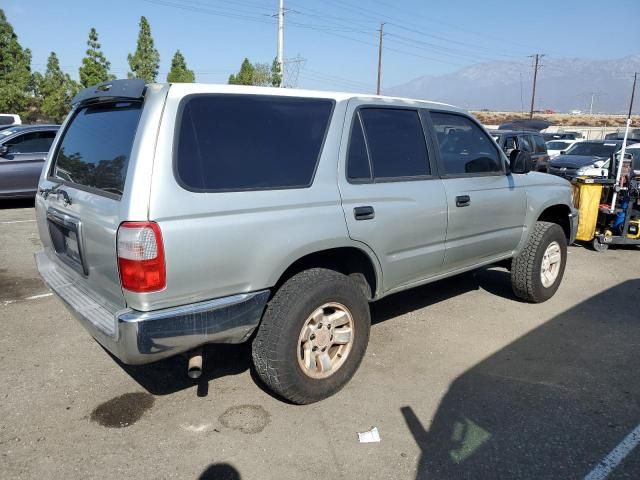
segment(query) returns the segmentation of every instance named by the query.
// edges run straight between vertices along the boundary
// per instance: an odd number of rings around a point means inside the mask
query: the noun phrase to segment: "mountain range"
[[[612,60],[560,59],[544,57],[538,73],[535,110],[550,109],[560,113],[578,110],[588,112],[593,95],[593,113],[623,113],[628,111],[634,72],[640,72],[640,54]],[[425,75],[398,86],[383,89],[382,94],[438,101],[452,104],[471,110],[514,111],[529,110],[531,98],[533,68],[531,63],[511,61],[493,61],[469,66],[452,73],[437,76]],[[640,112],[640,94],[636,94],[634,113]]]

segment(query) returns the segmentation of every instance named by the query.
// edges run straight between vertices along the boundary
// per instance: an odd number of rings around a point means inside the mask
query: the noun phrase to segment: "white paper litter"
[[[372,427],[369,431],[358,433],[358,438],[360,443],[375,443],[381,441],[379,433],[377,427]]]

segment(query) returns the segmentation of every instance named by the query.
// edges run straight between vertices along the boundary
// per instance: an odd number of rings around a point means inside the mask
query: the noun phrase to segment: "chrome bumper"
[[[43,251],[35,254],[36,265],[45,283],[64,303],[69,310],[100,344],[125,364],[142,364],[149,363],[187,351],[207,343],[240,343],[248,339],[258,325],[269,296],[269,290],[235,295],[187,305],[148,312],[143,312],[129,309],[113,312],[86,292],[72,277]]]
[[[579,221],[579,211],[574,208],[569,215],[570,225],[570,232],[569,245],[573,244],[576,239]]]

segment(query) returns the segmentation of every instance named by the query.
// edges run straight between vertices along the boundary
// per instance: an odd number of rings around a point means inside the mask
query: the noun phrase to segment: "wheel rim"
[[[315,379],[326,378],[335,373],[345,362],[352,348],[354,336],[354,321],[351,313],[344,305],[337,303],[327,303],[316,309],[307,319],[300,333],[298,345],[298,363],[305,375]]]
[[[549,244],[543,256],[541,268],[541,280],[544,287],[547,288],[551,287],[556,281],[559,275],[562,259],[562,253],[559,244],[555,241]]]

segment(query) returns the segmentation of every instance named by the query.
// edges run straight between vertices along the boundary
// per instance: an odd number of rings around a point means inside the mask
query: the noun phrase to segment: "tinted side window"
[[[351,180],[371,180],[371,170],[361,123],[359,115],[357,113],[354,117],[349,143],[347,159],[347,177]]]
[[[22,135],[10,140],[7,145],[8,147],[8,153],[13,154],[24,153],[44,153],[48,152],[55,137],[55,132],[46,131],[44,132],[33,132]]]
[[[547,153],[547,149],[546,144],[544,141],[543,137],[539,135],[532,135],[532,138],[534,142],[535,148],[535,152],[538,153]]]
[[[101,104],[84,107],[78,110],[64,133],[54,160],[53,176],[80,185],[98,189],[118,195],[122,194],[130,155],[142,109],[142,104],[135,102],[124,102],[113,104]]]
[[[175,164],[177,176],[186,188],[207,191],[291,188],[302,188],[310,185],[314,174],[334,103],[328,99],[250,95],[199,95],[185,98],[179,125]]]
[[[460,115],[437,112],[430,113],[434,126],[445,173],[451,175],[482,173],[501,173],[503,169],[502,162],[495,144],[482,129],[469,119]]]
[[[529,136],[527,135],[521,135],[518,137],[518,141],[520,150],[522,150],[526,152],[533,153],[534,150]]]
[[[430,175],[430,169],[425,138],[419,114],[416,110],[404,109],[376,108],[365,108],[360,110],[373,170],[374,178],[393,178]]]

